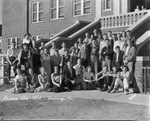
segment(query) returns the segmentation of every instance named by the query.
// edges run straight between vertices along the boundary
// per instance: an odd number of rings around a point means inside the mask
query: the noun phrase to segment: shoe
[[[114,89],[111,87],[110,88],[110,89],[106,91],[109,93]]]
[[[110,93],[115,93],[116,92],[114,88]]]
[[[124,94],[127,95],[128,94],[127,91],[124,91]]]

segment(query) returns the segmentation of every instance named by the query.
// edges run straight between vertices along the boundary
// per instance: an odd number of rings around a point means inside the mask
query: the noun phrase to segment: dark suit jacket
[[[107,48],[106,45],[102,50],[101,54],[104,60],[105,60],[105,58],[107,55],[109,60],[110,59],[111,61],[113,54],[113,49],[111,45],[110,44]]]
[[[119,69],[123,64],[123,53],[121,51],[119,54],[118,61],[116,63],[117,55],[115,52],[113,55],[113,59],[112,64],[113,66],[117,66]]]
[[[63,71],[64,79],[69,79],[74,80],[76,77],[75,69],[73,67],[72,70],[72,78],[71,75],[70,71],[67,66],[65,67],[64,67]]]

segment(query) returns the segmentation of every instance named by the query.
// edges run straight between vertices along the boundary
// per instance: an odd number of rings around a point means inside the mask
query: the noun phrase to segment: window
[[[103,9],[107,10],[110,10],[111,8],[111,0],[105,0],[105,8]]]
[[[13,38],[7,38],[7,47],[10,48],[12,40],[13,41],[17,42],[16,43],[16,47],[17,49],[21,49],[21,45],[22,43],[21,38],[15,37],[11,37]]]
[[[88,14],[91,13],[91,0],[74,0],[74,14],[75,16],[80,15]]]
[[[32,36],[32,39],[37,41],[41,39],[42,38],[44,37],[41,35],[34,35],[36,36]]]
[[[53,19],[64,18],[65,14],[64,13],[64,0],[51,0],[51,19]]]
[[[41,2],[37,2],[32,4],[32,22],[43,22],[44,14],[43,1]]]

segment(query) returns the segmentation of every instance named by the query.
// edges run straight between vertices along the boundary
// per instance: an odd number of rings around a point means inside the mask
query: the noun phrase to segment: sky
[[[0,0],[0,24],[2,24],[2,0]]]

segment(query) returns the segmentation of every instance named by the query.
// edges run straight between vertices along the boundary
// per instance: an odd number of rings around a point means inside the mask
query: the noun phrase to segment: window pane
[[[12,38],[12,42],[16,42],[16,38]]]
[[[91,2],[89,1],[85,2],[84,3],[84,7],[87,7],[91,6]]]
[[[82,1],[80,0],[75,0],[74,3],[78,3]]]
[[[33,13],[33,22],[37,22],[37,13]]]
[[[111,1],[110,0],[106,0],[106,9],[110,9],[111,7]]]
[[[34,3],[33,6],[33,12],[36,12],[37,10],[37,3]]]
[[[59,8],[59,18],[64,17],[64,7],[60,7],[62,8]]]
[[[39,21],[43,21],[43,12],[39,12]]]
[[[64,0],[59,0],[59,6],[64,6]]]
[[[81,10],[81,4],[75,4],[75,12],[77,10]]]
[[[11,45],[11,39],[10,38],[6,40],[8,40],[8,45]]]
[[[55,8],[57,3],[57,0],[52,0],[51,4],[52,2],[51,7],[51,8]]]
[[[90,7],[88,8],[84,8],[84,14],[92,13],[91,12],[91,8]]]
[[[52,13],[50,14],[52,14],[51,18],[53,19],[56,18],[56,9],[52,9]]]
[[[81,15],[81,11],[75,11],[75,15]]]
[[[39,11],[42,10],[43,10],[43,2],[39,2]]]
[[[22,43],[20,38],[17,38],[16,46],[17,44],[17,46],[21,46],[21,42]]]

